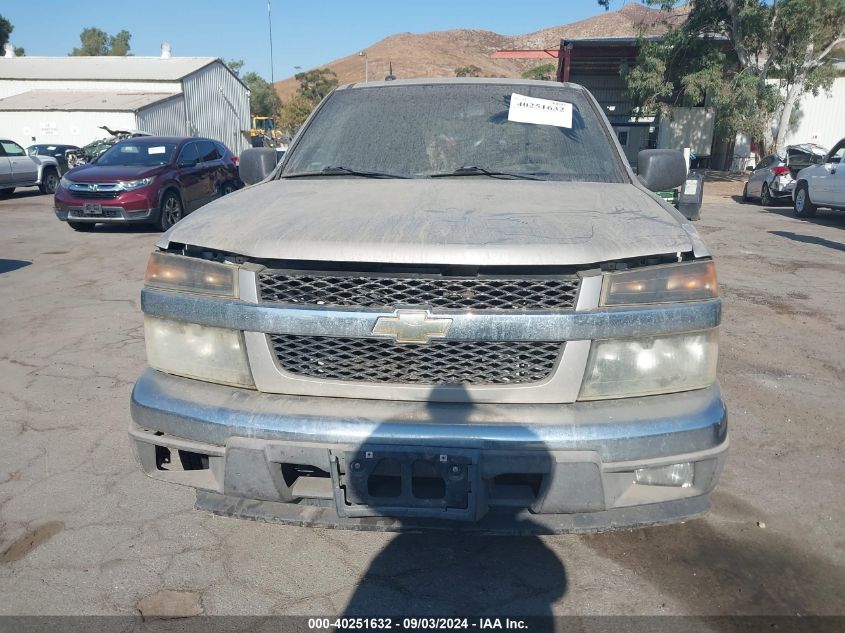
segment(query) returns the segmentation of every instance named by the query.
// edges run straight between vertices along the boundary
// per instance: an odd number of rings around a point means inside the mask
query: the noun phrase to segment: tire
[[[16,188],[12,187],[10,188],[6,188],[0,189],[0,198],[7,198],[11,196],[15,190],[15,189]]]
[[[177,222],[184,217],[184,210],[180,198],[176,192],[172,191],[168,191],[162,198],[160,206],[159,218],[156,223],[157,228],[163,232],[167,230]]]
[[[760,202],[761,206],[771,206],[775,203],[771,196],[769,188],[767,183],[764,183],[762,187],[761,192]]]
[[[96,227],[95,223],[79,222],[68,221],[68,225],[75,231],[82,232],[90,232],[94,231]]]
[[[749,202],[748,191],[748,183],[746,182],[744,186],[741,198],[742,203],[746,203]]]
[[[817,208],[811,201],[810,199],[808,186],[806,182],[801,182],[797,185],[794,199],[793,206],[795,216],[804,218],[815,216]]]
[[[42,177],[42,182],[39,188],[42,194],[54,194],[59,182],[58,172],[54,169],[45,170]]]
[[[220,193],[221,197],[227,195],[236,191],[236,187],[231,181],[227,181],[220,185]]]

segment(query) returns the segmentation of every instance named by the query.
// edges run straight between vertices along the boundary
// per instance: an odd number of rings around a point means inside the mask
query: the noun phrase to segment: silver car
[[[59,167],[56,159],[48,156],[31,156],[18,144],[8,139],[0,139],[0,199],[10,196],[17,187],[38,187],[43,194],[53,194],[59,181]]]
[[[764,157],[751,172],[743,192],[742,201],[746,202],[752,199],[758,199],[761,205],[768,206],[780,199],[791,199],[795,184],[795,177],[799,171],[809,166],[822,163],[827,153],[827,149],[811,143],[787,146],[781,155],[775,154]]]

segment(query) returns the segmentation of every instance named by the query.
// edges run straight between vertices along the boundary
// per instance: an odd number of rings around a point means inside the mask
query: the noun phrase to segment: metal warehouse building
[[[165,53],[160,57],[0,57],[0,135],[13,139],[25,146],[34,143],[74,144],[80,146],[107,135],[99,126],[115,129],[137,129],[157,135],[203,136],[221,141],[237,153],[248,146],[242,131],[249,128],[249,90],[217,57],[170,57]]]

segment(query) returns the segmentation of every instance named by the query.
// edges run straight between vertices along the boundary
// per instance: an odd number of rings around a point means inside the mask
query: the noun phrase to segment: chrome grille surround
[[[716,327],[720,320],[721,302],[717,300],[671,305],[612,308],[599,308],[602,277],[599,272],[583,275],[576,308],[571,311],[476,311],[450,312],[451,326],[442,340],[467,341],[555,341],[561,344],[562,354],[548,381],[516,385],[452,385],[390,384],[328,380],[297,375],[281,369],[267,334],[278,334],[359,338],[373,338],[372,330],[380,316],[394,316],[395,310],[377,310],[332,309],[327,307],[286,306],[260,302],[257,275],[263,269],[252,263],[239,269],[239,299],[231,300],[144,288],[141,297],[142,311],[154,316],[243,331],[250,366],[257,390],[269,393],[344,398],[475,403],[568,403],[577,399],[590,350],[590,342],[595,339],[658,335]]]

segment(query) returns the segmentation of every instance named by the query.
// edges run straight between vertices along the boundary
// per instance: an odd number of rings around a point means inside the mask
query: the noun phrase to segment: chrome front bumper
[[[569,404],[490,404],[372,400],[271,394],[184,379],[148,369],[137,381],[132,396],[130,434],[138,460],[148,476],[199,488],[200,505],[219,513],[295,523],[398,530],[416,517],[439,524],[437,512],[409,510],[398,519],[372,518],[381,514],[396,516],[368,506],[352,507],[343,504],[344,456],[372,454],[372,450],[430,452],[445,462],[456,456],[469,460],[475,477],[472,508],[462,514],[445,510],[438,516],[484,522],[489,514],[513,513],[522,525],[543,524],[541,531],[590,531],[674,521],[703,512],[727,456],[727,417],[718,386],[677,394]],[[694,465],[694,480],[688,488],[636,484],[634,470],[689,462]],[[174,466],[180,451],[204,458],[203,468],[185,470]],[[294,465],[318,476],[290,476]]]

